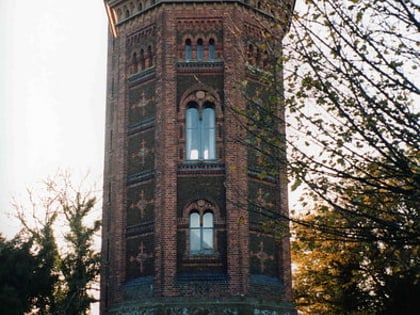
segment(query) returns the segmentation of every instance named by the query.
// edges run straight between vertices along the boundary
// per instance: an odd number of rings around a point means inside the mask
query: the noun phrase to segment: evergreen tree
[[[91,303],[97,301],[88,291],[91,287],[92,283],[96,281],[99,273],[100,254],[93,249],[93,238],[100,228],[100,221],[96,220],[89,227],[84,221],[96,204],[96,199],[88,196],[82,197],[81,193],[76,193],[75,200],[70,200],[64,194],[60,199],[61,206],[67,222],[71,230],[64,236],[70,250],[61,261],[61,268],[65,281],[64,297],[61,302],[61,309],[67,315],[82,315],[87,314]]]
[[[33,310],[38,314],[49,314],[54,305],[54,295],[56,284],[58,279],[56,267],[56,262],[58,254],[53,235],[50,226],[45,226],[42,231],[43,235],[42,240],[37,237],[24,238],[22,234],[9,241],[0,236],[0,314],[23,314]]]
[[[18,243],[28,251],[29,259],[33,264],[31,272],[22,276],[24,281],[30,282],[30,290],[35,293],[31,296],[25,296],[25,308],[34,314],[45,315],[81,315],[88,314],[91,303],[97,301],[89,290],[94,288],[98,280],[100,255],[95,248],[94,239],[100,228],[100,221],[89,218],[96,206],[96,200],[91,191],[82,194],[81,189],[75,189],[71,183],[69,174],[66,173],[55,179],[46,179],[44,189],[45,195],[40,195],[38,203],[33,193],[29,192],[30,206],[15,203],[17,215],[23,227],[20,236],[29,240],[25,243]],[[59,242],[62,246],[58,248],[56,241],[62,230],[65,230],[63,242]],[[16,298],[23,298],[22,295]]]
[[[30,250],[32,246],[31,242],[22,242],[18,239],[14,239],[8,242],[0,235],[0,314],[21,315],[30,310],[31,306],[31,300],[35,298],[34,293],[35,291],[33,287],[34,277],[33,271],[36,266],[36,258],[31,254]]]

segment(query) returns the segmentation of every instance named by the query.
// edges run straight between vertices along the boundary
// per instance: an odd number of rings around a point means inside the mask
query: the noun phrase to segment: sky
[[[0,0],[0,233],[11,238],[17,231],[17,224],[8,215],[14,210],[11,206],[12,197],[18,199],[26,195],[26,189],[38,185],[45,179],[61,170],[66,170],[72,173],[72,179],[76,182],[89,172],[89,178],[98,181],[100,186],[103,165],[107,38],[107,24],[105,8],[102,0],[76,0],[68,1],[46,0]]]

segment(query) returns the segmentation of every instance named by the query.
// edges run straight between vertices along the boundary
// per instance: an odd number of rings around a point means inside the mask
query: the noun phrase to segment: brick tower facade
[[[260,7],[262,3],[252,0],[104,0],[110,24],[108,63],[106,133],[103,212],[101,294],[101,314],[208,315],[294,314],[291,298],[290,254],[288,234],[279,237],[263,229],[264,210],[287,215],[287,183],[284,169],[271,176],[260,176],[263,171],[255,167],[255,152],[238,141],[246,132],[229,106],[246,110],[246,98],[237,85],[245,80],[258,84],[258,49],[253,50],[250,43],[273,19]],[[293,6],[293,0],[283,0],[289,11]],[[262,205],[256,209],[253,200]],[[287,24],[278,31],[285,32]]]

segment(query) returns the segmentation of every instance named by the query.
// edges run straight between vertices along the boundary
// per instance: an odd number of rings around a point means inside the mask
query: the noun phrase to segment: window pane
[[[205,251],[212,250],[213,248],[213,227],[214,223],[213,216],[214,218],[213,213],[209,212],[206,212],[203,216],[202,238],[202,249]]]
[[[203,235],[202,250],[212,250],[213,248],[213,228],[203,228]]]
[[[196,228],[200,227],[200,217],[198,213],[194,212],[190,214],[190,227],[192,228]]]
[[[203,227],[207,228],[209,227],[213,227],[213,214],[210,212],[206,212],[203,217]]]
[[[198,126],[199,121],[198,118],[198,110],[195,108],[188,108],[186,112],[186,116],[187,122],[186,121],[187,127],[188,128],[197,128]]]
[[[211,39],[209,41],[209,59],[215,59],[215,48],[214,41],[215,40]]]
[[[215,149],[216,145],[215,134],[215,113],[214,109],[210,108],[205,108],[203,111],[203,116],[201,132],[202,152],[202,159],[215,159],[216,155]]]
[[[186,124],[187,128],[186,133],[187,131],[186,138],[186,144],[187,160],[195,160],[199,158],[199,149],[200,145],[199,122],[198,110],[195,108],[189,108],[186,112]]]
[[[189,39],[187,39],[185,45],[185,59],[188,61],[192,59],[192,55],[191,40]]]
[[[215,126],[215,112],[213,108],[205,108],[203,111],[203,122],[204,128],[214,128]]]
[[[190,228],[190,251],[193,252],[197,252],[201,250],[200,230],[200,229],[201,228]]]

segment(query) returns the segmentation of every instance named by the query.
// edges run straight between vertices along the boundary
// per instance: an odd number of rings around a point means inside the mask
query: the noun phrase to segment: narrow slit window
[[[215,47],[215,42],[213,38],[212,37],[209,41],[209,58],[210,60],[214,60],[216,58]]]
[[[132,73],[137,73],[138,71],[138,62],[137,53],[134,52],[132,58]]]
[[[186,142],[187,160],[199,160],[200,142],[199,114],[197,108],[192,107],[187,109],[186,116]]]
[[[140,69],[143,70],[145,69],[145,56],[144,51],[142,48],[140,51]]]
[[[215,136],[215,111],[211,108],[204,108],[203,112],[201,124],[201,139],[202,157],[206,160],[211,159],[215,159],[215,143],[216,145]]]
[[[188,38],[185,42],[185,59],[186,61],[190,61],[192,58],[192,51],[191,40],[189,39]]]
[[[152,48],[149,44],[147,51],[148,51],[147,55],[148,59],[148,63],[147,65],[148,67],[152,67],[153,65],[153,55]]]

